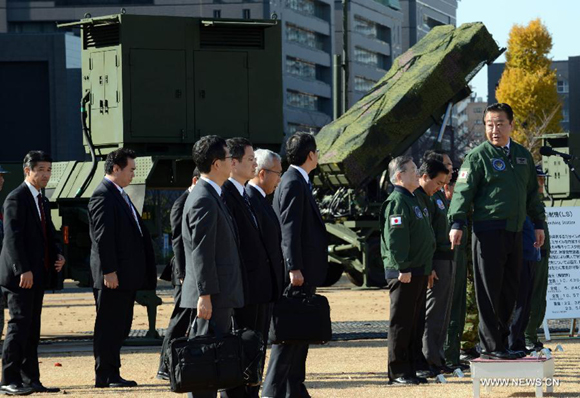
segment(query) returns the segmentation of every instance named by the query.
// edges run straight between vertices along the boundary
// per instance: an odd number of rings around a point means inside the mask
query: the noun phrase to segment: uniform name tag
[[[525,165],[529,164],[527,162],[527,158],[522,158],[518,157],[517,159],[516,157],[516,163],[519,165]]]
[[[401,228],[403,227],[402,220],[402,216],[390,216],[390,226],[394,228]]]

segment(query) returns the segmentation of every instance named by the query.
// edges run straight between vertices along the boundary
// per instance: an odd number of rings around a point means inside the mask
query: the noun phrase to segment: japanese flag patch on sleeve
[[[389,217],[389,223],[390,227],[395,228],[403,228],[402,217],[401,215],[393,215]]]
[[[467,180],[468,174],[469,176],[470,170],[468,169],[463,169],[463,168],[459,170],[459,172],[457,182],[466,182]]]

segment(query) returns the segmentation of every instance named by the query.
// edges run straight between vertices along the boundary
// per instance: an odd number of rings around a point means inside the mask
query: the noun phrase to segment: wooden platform
[[[516,360],[501,360],[477,359],[470,362],[472,382],[473,384],[473,396],[476,398],[480,397],[481,380],[486,378],[486,382],[495,382],[495,384],[487,384],[486,389],[496,386],[534,386],[536,390],[536,397],[543,397],[543,386],[546,385],[546,392],[553,392],[554,360],[554,359],[527,357]]]

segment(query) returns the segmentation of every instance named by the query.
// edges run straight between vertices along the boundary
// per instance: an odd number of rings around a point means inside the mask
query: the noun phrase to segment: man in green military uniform
[[[5,320],[4,315],[4,310],[5,306],[4,299],[3,295],[0,294],[0,339],[3,332]],[[1,253],[3,242],[4,235],[3,220],[3,216],[2,209],[0,206],[0,251]],[[1,192],[4,184],[4,175],[10,173],[4,169],[0,165],[0,190]]]
[[[388,375],[390,384],[412,384],[425,383],[426,379],[416,377],[415,358],[417,337],[424,331],[417,328],[421,309],[424,304],[428,276],[431,272],[432,257],[435,249],[435,238],[429,220],[429,214],[424,214],[422,205],[413,193],[419,186],[416,167],[411,157],[397,157],[390,162],[388,167],[390,180],[395,189],[383,204],[380,214],[381,238],[381,254],[390,295],[390,321],[388,335]]]
[[[513,111],[509,105],[501,103],[488,106],[484,114],[487,141],[477,147],[468,154],[461,168],[450,207],[449,215],[452,225],[450,236],[452,247],[459,245],[463,234],[462,229],[466,224],[467,214],[473,206],[473,249],[474,279],[479,315],[479,334],[483,358],[494,359],[517,359],[517,355],[507,351],[507,337],[509,333],[509,324],[518,291],[520,270],[522,265],[522,228],[527,213],[534,223],[536,239],[535,247],[542,247],[544,240],[544,210],[538,194],[538,186],[533,158],[530,152],[510,138],[513,127]]]
[[[448,324],[451,301],[450,295],[454,276],[453,253],[450,249],[448,237],[447,205],[438,194],[449,178],[451,166],[451,162],[448,155],[449,167],[444,164],[442,155],[432,153],[427,155],[419,170],[419,180],[420,186],[415,192],[418,198],[425,203],[436,240],[436,247],[432,264],[432,272],[429,278],[424,315],[424,323],[421,347],[423,351],[418,354],[419,360],[423,355],[426,362],[423,366],[419,366],[418,376],[426,377],[434,377],[440,373],[447,373],[451,370],[446,367],[443,349]]]
[[[541,249],[541,259],[536,265],[536,272],[532,289],[531,310],[528,325],[525,331],[526,347],[529,350],[534,350],[538,351],[543,348],[543,344],[539,339],[537,333],[537,329],[541,327],[544,319],[546,307],[546,299],[548,280],[549,259],[550,249],[550,242],[548,228],[547,224],[544,225],[545,238],[545,242]],[[543,200],[545,179],[547,176],[539,165],[536,165],[540,196]]]

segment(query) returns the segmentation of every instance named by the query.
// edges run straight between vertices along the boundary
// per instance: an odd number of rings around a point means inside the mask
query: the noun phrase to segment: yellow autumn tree
[[[557,94],[556,81],[556,71],[550,69],[551,61],[548,55],[552,47],[552,37],[540,19],[535,19],[526,26],[516,24],[512,28],[509,35],[506,57],[506,65],[496,92],[497,101],[510,104],[514,111],[514,117],[515,127],[513,135],[514,140],[524,145],[536,155],[539,142],[536,138],[544,134],[561,132],[561,102]]]

